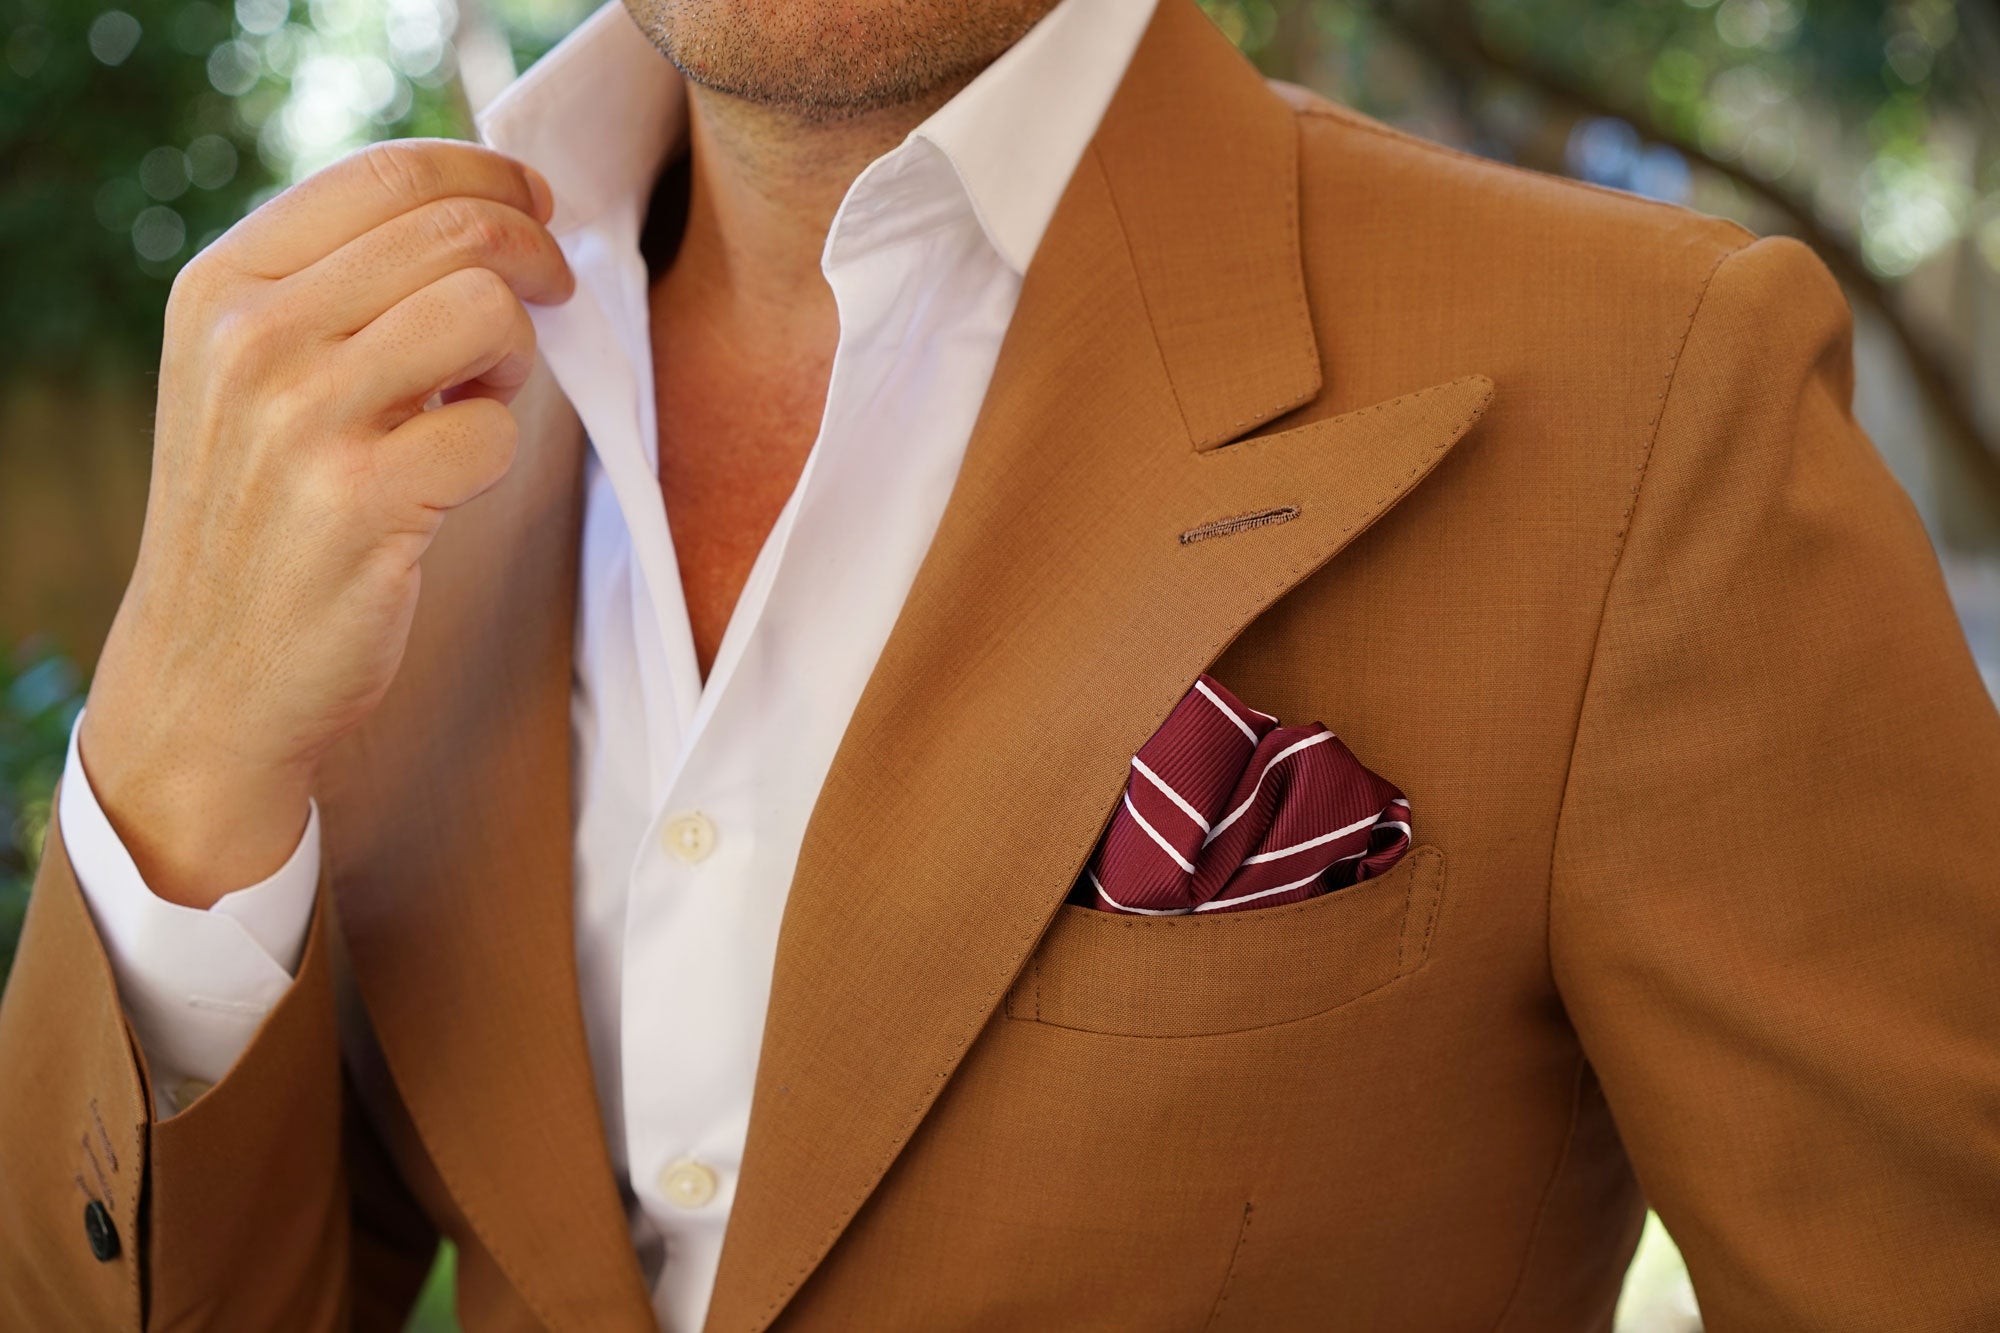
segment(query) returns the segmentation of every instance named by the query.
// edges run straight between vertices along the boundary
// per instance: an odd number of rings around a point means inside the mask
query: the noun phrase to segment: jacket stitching
[[[1435,858],[1436,866],[1434,873],[1435,887],[1431,894],[1424,930],[1414,965],[1405,960],[1400,963],[1398,977],[1404,976],[1420,969],[1427,963],[1432,941],[1441,915],[1446,893],[1448,868],[1441,854]],[[1405,929],[1406,933],[1409,907],[1405,907]],[[1414,875],[1409,888],[1414,895]]]
[[[1123,1041],[1164,1042],[1186,1042],[1264,1032],[1313,1022],[1358,1003],[1404,981],[1422,968],[1418,967],[1407,973],[1393,975],[1351,995],[1343,997],[1313,1012],[1273,1021],[1210,1031],[1163,1033],[1142,1033],[1114,1032],[1068,1025],[1049,1019],[1036,1019],[1044,1028],[1095,1038]]]
[[[1669,357],[1650,428],[1617,533],[1611,569],[1605,582],[1592,639],[1590,659],[1579,694],[1572,726],[1572,741],[1552,830],[1544,909],[1544,956],[1551,970],[1551,984],[1561,993],[1553,978],[1554,961],[1553,928],[1554,915],[1553,888],[1556,860],[1583,716],[1595,676],[1611,594],[1622,565],[1636,508],[1649,469],[1667,407],[1696,321],[1721,267],[1744,247],[1726,249],[1714,260],[1699,285],[1677,341]],[[1514,1288],[1493,1327],[1504,1326],[1521,1295],[1547,1209],[1568,1156],[1579,1118],[1583,1072],[1588,1063],[1586,1053],[1579,1052],[1569,1131],[1536,1213]]]
[[[1409,929],[1410,915],[1414,902],[1414,892],[1416,875],[1406,876],[1404,906],[1400,921],[1396,977],[1400,978],[1409,972]]]
[[[1737,233],[1744,243],[1755,239],[1754,234],[1732,220],[1708,218],[1684,206],[1632,194],[1590,182],[1565,178],[1480,156],[1395,129],[1320,98],[1313,104],[1293,106],[1295,116],[1330,122],[1392,143],[1470,166],[1489,169],[1513,177],[1524,178],[1659,211],[1685,220],[1718,223]]]
[[[1179,389],[1175,383],[1159,335],[1151,300],[1133,254],[1130,233],[1124,221],[1110,177],[1094,140],[1088,149],[1088,157],[1104,189],[1105,197],[1125,252],[1126,266],[1129,271],[1147,320],[1147,329],[1163,378],[1167,384],[1185,435],[1191,440],[1193,433]]]
[[[1399,968],[1395,973],[1359,991],[1344,996],[1312,1012],[1245,1026],[1193,1032],[1142,1033],[1118,1032],[1074,1026],[1040,1016],[1039,1008],[1033,1021],[1054,1030],[1100,1038],[1141,1041],[1186,1041],[1262,1032],[1311,1022],[1353,1005],[1420,972],[1428,961],[1429,943],[1442,908],[1446,870],[1443,855],[1428,845],[1412,853],[1432,864],[1436,886],[1433,896],[1434,906],[1424,938],[1424,947],[1413,966],[1402,967],[1402,948],[1399,942]],[[1416,878],[1413,874],[1405,885],[1405,913],[1397,929],[1406,931]],[[1288,911],[1320,900],[1316,899],[1271,911]],[[1120,919],[1122,925],[1140,924],[1134,920]],[[1017,1021],[1029,1021],[1010,1014]]]
[[[1241,458],[1266,446],[1274,446],[1338,423],[1354,422],[1440,394],[1458,389],[1481,378],[1475,375],[1462,377],[1396,396],[1365,407],[1272,433],[1237,439],[1224,446],[1197,451],[1196,457],[1204,462],[1231,457]],[[1449,442],[1454,445],[1480,417],[1491,403],[1495,390],[1490,384],[1487,390],[1454,428]],[[1434,447],[1434,452],[1443,452],[1450,444]],[[1416,475],[1417,467],[1405,476]]]
[[[88,1107],[92,1120],[109,1162],[113,1174],[118,1171],[118,1158],[114,1144],[105,1126],[99,1110],[97,1099],[93,1097],[89,1100]],[[89,1142],[86,1136],[86,1147]]]
[[[115,1212],[118,1208],[117,1198],[94,1145],[87,1132],[80,1139],[88,1163],[97,1181],[106,1205]]]
[[[1591,643],[1590,657],[1574,710],[1570,751],[1566,757],[1559,799],[1552,826],[1544,907],[1545,957],[1549,965],[1554,986],[1553,891],[1556,864],[1583,716],[1594,682],[1612,590],[1618,581],[1636,508],[1648,472],[1668,404],[1695,323],[1720,268],[1743,246],[1719,254],[1703,277],[1668,361],[1653,417],[1616,535],[1611,568],[1604,583]]]
[[[1299,516],[1300,506],[1289,505],[1216,520],[1182,532],[1177,540],[1183,546],[1256,528],[1284,523]]]
[[[1208,1318],[1205,1328],[1211,1329],[1216,1326],[1230,1292],[1251,1225],[1253,1214],[1253,1202],[1246,1201],[1235,1242],[1231,1251],[1229,1263]]]
[[[1533,1259],[1550,1203],[1561,1179],[1574,1143],[1580,1118],[1584,1075],[1588,1063],[1580,1050],[1575,1067],[1570,1115],[1563,1142],[1538,1203],[1514,1282],[1507,1299],[1492,1327],[1495,1333],[1505,1325],[1525,1288],[1527,1275]]]
[[[1193,427],[1160,341],[1151,296],[1132,256],[1131,236],[1118,203],[1117,191],[1094,142],[1088,153],[1104,186],[1106,197],[1126,250],[1128,262],[1162,368],[1191,448],[1199,455],[1216,452],[1216,448],[1198,448]],[[1294,131],[1292,169],[1287,176],[1283,206],[1286,236],[1294,262],[1285,315],[1303,335],[1316,343],[1304,281],[1299,194],[1299,161],[1301,154]],[[1236,435],[1297,405],[1286,396],[1252,411],[1251,415],[1225,426],[1228,436],[1217,447]]]

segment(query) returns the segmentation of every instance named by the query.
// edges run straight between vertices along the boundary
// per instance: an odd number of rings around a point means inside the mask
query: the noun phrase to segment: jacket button
[[[120,1248],[117,1232],[109,1211],[101,1202],[93,1200],[87,1204],[84,1214],[84,1227],[92,1253],[100,1262],[109,1262],[118,1256]]]

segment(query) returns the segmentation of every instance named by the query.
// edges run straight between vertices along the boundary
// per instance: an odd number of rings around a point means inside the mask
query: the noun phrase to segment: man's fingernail
[[[552,189],[544,176],[532,167],[523,166],[524,175],[529,187],[537,219],[545,223],[551,219],[554,211],[554,201]]]

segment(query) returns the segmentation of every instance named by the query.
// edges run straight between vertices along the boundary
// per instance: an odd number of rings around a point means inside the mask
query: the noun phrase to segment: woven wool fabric
[[[1411,846],[1410,806],[1398,788],[1366,767],[1321,723],[1291,726],[1245,704],[1205,672],[1134,758],[1126,792],[1071,899],[1079,905],[1139,915],[1174,915],[1286,905],[1371,878],[1392,867]]]

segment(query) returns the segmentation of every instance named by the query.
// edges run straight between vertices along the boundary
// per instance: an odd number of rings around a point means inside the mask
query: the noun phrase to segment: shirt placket
[[[790,497],[761,548],[677,747],[657,785],[653,821],[637,846],[627,905],[621,1044],[628,1166],[635,1189],[666,1244],[656,1297],[662,1308],[684,1307],[692,1293],[678,1288],[710,1277],[736,1180],[789,867],[775,863],[797,830],[763,830],[767,812],[759,790],[759,771],[787,747],[765,732],[738,683],[761,653],[774,591],[785,576],[799,522],[827,469],[841,466],[841,440],[829,437],[828,423],[852,419],[848,401],[865,401],[881,357],[871,327],[856,328],[852,316],[862,311],[877,324],[895,302],[883,298],[903,285],[882,275],[883,256],[863,254],[864,261],[827,268],[843,316],[821,428]],[[657,630],[645,652],[664,664],[672,639],[690,635],[675,563],[671,597],[656,589],[633,610]],[[655,476],[645,504],[625,505],[627,523],[672,541]]]

